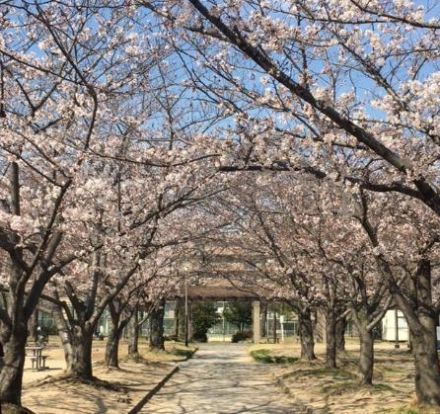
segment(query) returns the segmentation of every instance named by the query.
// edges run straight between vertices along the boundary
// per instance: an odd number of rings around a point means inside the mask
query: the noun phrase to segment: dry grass
[[[48,346],[43,353],[49,356],[47,363],[50,369],[43,371],[35,371],[30,368],[28,360],[26,363],[24,377],[23,405],[36,413],[53,414],[93,413],[104,412],[110,414],[118,414],[126,412],[147,394],[169,371],[175,363],[185,359],[197,349],[193,346],[186,348],[181,343],[166,343],[166,351],[160,352],[149,352],[147,343],[144,339],[139,342],[139,358],[135,361],[127,357],[127,343],[122,341],[120,349],[121,362],[120,369],[108,369],[103,362],[105,351],[105,341],[93,341],[93,356],[95,380],[89,383],[74,381],[64,374],[65,365],[63,352],[57,340],[52,338]]]
[[[406,414],[439,414],[439,409],[418,408],[415,404],[414,383],[414,370],[412,357],[404,345],[399,349],[395,350],[393,344],[382,342],[376,343],[375,373],[373,386],[359,386],[358,367],[358,344],[353,340],[348,340],[347,345],[347,350],[340,356],[338,369],[327,369],[324,364],[324,355],[325,349],[323,344],[317,344],[316,348],[318,360],[311,363],[300,361],[280,366],[277,376],[280,382],[288,393],[298,402],[310,407],[314,413],[362,414],[371,413]],[[254,351],[264,349],[273,356],[299,357],[300,348],[298,343],[288,343],[286,344],[263,344],[253,345],[249,350]]]

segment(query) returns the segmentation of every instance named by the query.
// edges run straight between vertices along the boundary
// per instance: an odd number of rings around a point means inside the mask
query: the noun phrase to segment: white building
[[[409,332],[407,322],[402,312],[398,310],[388,310],[382,320],[382,339],[389,341],[409,341]]]

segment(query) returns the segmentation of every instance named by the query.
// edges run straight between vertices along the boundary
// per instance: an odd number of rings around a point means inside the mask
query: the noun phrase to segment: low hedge
[[[243,332],[237,332],[232,335],[231,340],[232,343],[237,343],[243,341],[250,340],[248,339],[252,338],[252,331],[245,331]]]
[[[261,349],[252,351],[251,352],[250,354],[256,361],[264,363],[287,364],[290,364],[295,362],[300,358],[286,356],[272,355],[271,356],[271,351],[267,349]]]

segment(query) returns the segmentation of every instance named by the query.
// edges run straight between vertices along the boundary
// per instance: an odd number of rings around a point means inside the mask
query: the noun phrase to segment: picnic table
[[[30,347],[26,347],[27,355],[29,350],[29,355],[31,360],[32,368],[37,370],[41,370],[46,368],[46,363],[47,355],[42,355],[42,352],[44,348],[43,346],[28,346]]]

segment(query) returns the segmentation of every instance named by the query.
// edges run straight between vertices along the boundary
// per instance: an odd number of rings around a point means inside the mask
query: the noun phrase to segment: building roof
[[[206,284],[197,286],[191,285],[188,286],[188,298],[191,300],[219,300],[258,299],[262,296],[265,296],[263,290],[257,286],[245,285],[242,283],[235,282],[233,283],[228,280],[213,280]],[[180,285],[175,291],[169,293],[168,298],[170,299],[183,298],[185,295],[184,285]]]

